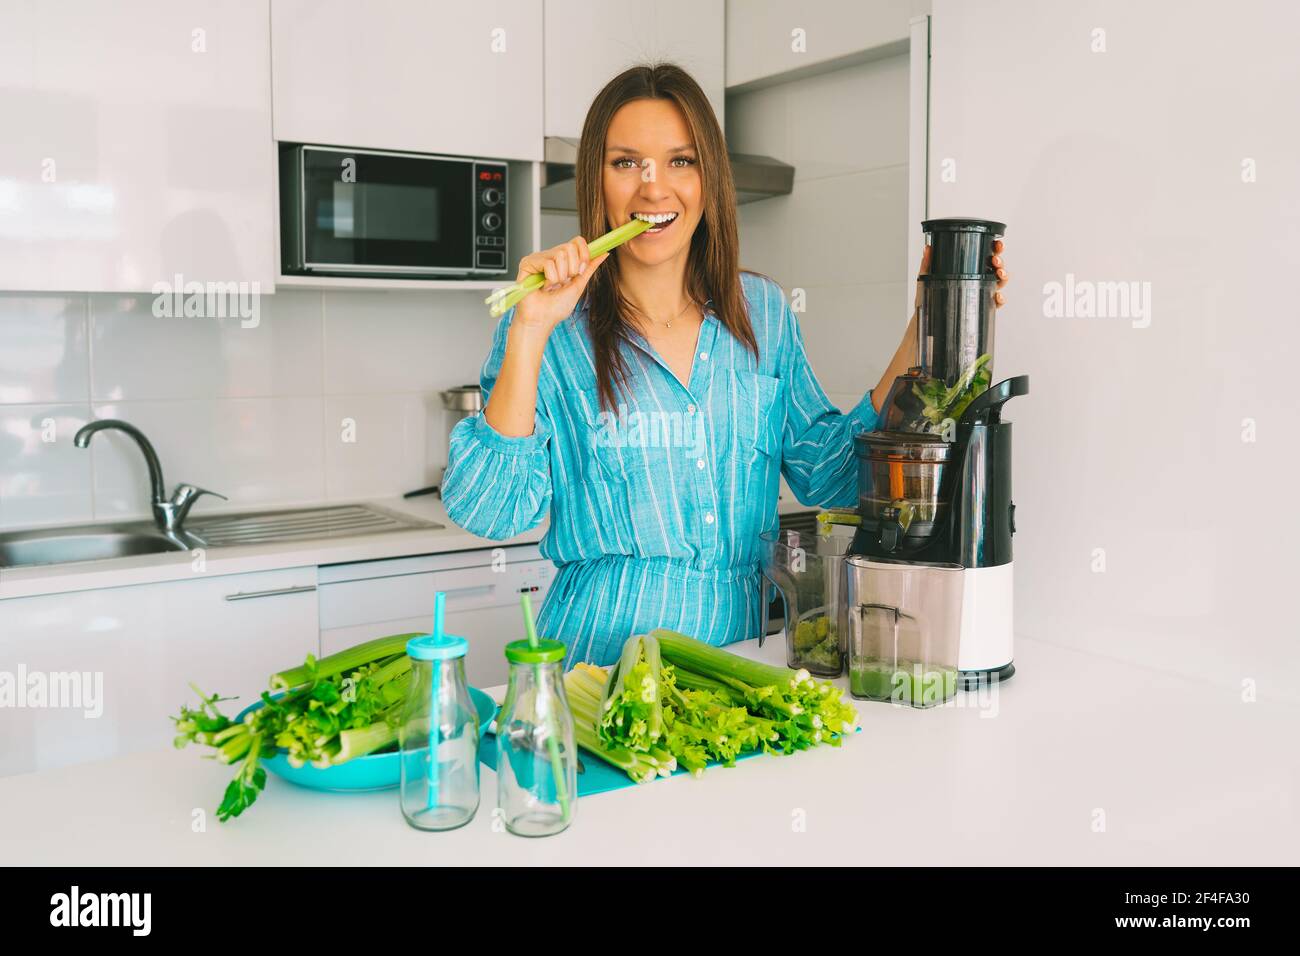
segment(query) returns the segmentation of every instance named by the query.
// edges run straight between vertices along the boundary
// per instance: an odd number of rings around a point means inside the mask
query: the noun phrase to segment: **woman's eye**
[[[614,160],[611,164],[614,168],[626,169],[633,168],[638,168],[642,165],[634,159],[625,157]],[[679,156],[670,161],[672,165],[682,164],[676,168],[683,168],[687,166],[694,165],[696,162],[695,158]]]

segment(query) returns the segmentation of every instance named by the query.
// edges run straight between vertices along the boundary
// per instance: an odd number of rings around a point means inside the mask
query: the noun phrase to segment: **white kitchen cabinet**
[[[0,776],[70,764],[168,745],[175,732],[168,717],[198,699],[188,685],[192,680],[206,692],[241,698],[222,706],[228,717],[256,698],[272,674],[320,651],[315,566],[224,576],[197,575],[191,580],[0,600],[0,682],[26,676],[39,682],[55,674],[79,674],[86,687],[102,681],[102,714],[88,717],[84,707],[27,707],[0,707]]]
[[[446,596],[444,625],[446,632],[467,638],[466,673],[470,683],[481,688],[505,683],[508,672],[503,650],[506,643],[524,637],[520,596],[527,589],[536,613],[551,583],[554,566],[534,545],[528,545],[321,567],[320,572],[321,654],[329,654],[374,638],[410,632],[428,633],[431,628],[435,593],[442,590]]]
[[[602,86],[629,67],[653,60],[673,61],[692,75],[707,95],[721,125],[724,119],[725,51],[726,37],[724,0],[604,0],[595,4],[585,0],[545,0],[545,135],[578,138],[589,107]]]
[[[542,10],[540,2],[488,0],[457,4],[411,0],[271,0],[275,139],[284,141],[539,161],[542,157]]]
[[[0,8],[0,290],[116,292],[149,292],[159,282],[249,283],[271,292],[278,269],[275,248],[275,163],[271,132],[269,0],[134,0],[126,6],[93,0],[13,0]]]
[[[796,75],[807,75],[908,51],[911,19],[930,13],[931,0],[877,0],[799,4],[784,0],[732,0],[726,40],[726,85],[729,93],[756,88]]]

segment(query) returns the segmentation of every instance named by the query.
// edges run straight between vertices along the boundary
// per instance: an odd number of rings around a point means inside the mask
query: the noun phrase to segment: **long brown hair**
[[[617,110],[630,101],[647,98],[672,100],[684,115],[698,153],[702,180],[703,215],[691,239],[686,276],[688,296],[701,305],[711,299],[716,316],[735,338],[758,357],[758,346],[746,305],[739,274],[735,189],[724,136],[708,99],[694,78],[674,63],[659,63],[632,67],[612,79],[595,98],[587,114],[576,155],[575,184],[581,235],[594,238],[623,223],[608,222],[603,190],[604,154],[609,127]],[[627,391],[629,371],[619,343],[628,340],[629,317],[635,310],[621,292],[619,281],[619,257],[617,249],[591,279],[585,292],[601,408],[613,410],[616,388]]]

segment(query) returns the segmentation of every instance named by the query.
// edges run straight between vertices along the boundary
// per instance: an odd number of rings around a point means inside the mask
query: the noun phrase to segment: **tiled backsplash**
[[[438,391],[477,380],[495,327],[482,304],[483,292],[285,291],[262,297],[257,327],[243,328],[239,319],[156,318],[149,295],[0,295],[0,528],[148,514],[148,479],[143,459],[132,442],[120,433],[100,433],[84,451],[71,443],[77,428],[94,418],[122,418],[140,427],[158,450],[169,487],[184,480],[228,495],[229,503],[205,497],[196,509],[213,510],[392,495],[436,482],[446,455],[446,420]]]

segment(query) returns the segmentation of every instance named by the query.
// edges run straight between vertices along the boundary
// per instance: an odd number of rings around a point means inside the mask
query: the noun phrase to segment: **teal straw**
[[[558,798],[561,806],[562,818],[566,824],[570,821],[571,810],[565,775],[562,766],[549,708],[547,714],[547,745]],[[520,597],[524,615],[526,635],[530,648],[536,649],[539,645],[529,594],[525,593]],[[542,677],[540,665],[535,665],[535,680],[540,694]]]
[[[438,753],[439,715],[438,709],[440,673],[440,660],[430,662],[432,666],[431,690],[432,694],[428,747],[429,745],[427,809],[432,809],[437,806],[439,783]],[[433,628],[433,638],[438,642],[443,636],[445,599],[445,593],[440,591],[435,593],[435,602]]]

